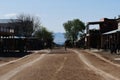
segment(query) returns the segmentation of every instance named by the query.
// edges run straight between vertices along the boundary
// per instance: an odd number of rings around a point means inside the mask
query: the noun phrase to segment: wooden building
[[[119,51],[120,49],[120,18],[119,18],[117,19],[116,19],[118,26],[117,24],[117,29],[113,30],[110,31],[102,34],[101,39],[102,39],[101,42],[102,42],[101,47],[104,49],[109,49],[114,48]]]
[[[7,22],[2,23],[4,22],[0,22],[0,38],[3,37],[7,37],[14,36],[14,27],[9,25],[11,24],[10,23],[6,21]]]
[[[21,28],[21,26],[19,26],[20,28],[15,28],[17,27],[13,24],[17,24],[18,25],[18,23],[16,19],[13,21],[12,19],[12,23],[10,19],[3,19],[1,20],[0,21],[0,52],[26,52],[28,50],[39,50],[44,48],[44,41],[41,40],[37,38],[33,37],[29,37],[19,36],[20,32],[22,35]]]
[[[102,39],[102,34],[103,34],[110,31],[115,30],[118,28],[118,24],[117,19],[112,19],[104,18],[99,21],[93,22],[89,22],[87,23],[87,27],[86,32],[87,30],[86,35],[86,44],[87,48],[102,48],[103,47],[103,43],[104,41]],[[97,25],[95,24],[99,25],[99,31],[98,29],[95,33],[94,30],[90,30],[90,25]]]

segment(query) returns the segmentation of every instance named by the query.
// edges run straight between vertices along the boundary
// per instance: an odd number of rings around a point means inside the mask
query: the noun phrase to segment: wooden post
[[[89,48],[90,48],[90,41],[89,28],[89,23],[87,23],[86,28],[86,47]]]

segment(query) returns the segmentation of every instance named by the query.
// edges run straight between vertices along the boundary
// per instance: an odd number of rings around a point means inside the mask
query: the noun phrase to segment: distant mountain
[[[63,45],[66,39],[64,37],[64,33],[54,33],[54,41],[56,44]]]

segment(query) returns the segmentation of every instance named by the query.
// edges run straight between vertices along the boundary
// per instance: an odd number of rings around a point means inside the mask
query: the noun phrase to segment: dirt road
[[[49,50],[45,51],[37,52],[28,56],[22,58],[18,60],[14,61],[8,63],[0,64],[0,80],[120,80],[120,67],[115,65],[113,64],[115,63],[111,63],[105,59],[101,58],[97,56],[92,53],[82,50],[69,50],[65,51],[65,50],[61,48],[62,49],[55,49],[51,51]]]

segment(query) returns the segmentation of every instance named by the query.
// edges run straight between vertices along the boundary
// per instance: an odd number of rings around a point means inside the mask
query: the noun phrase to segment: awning
[[[87,25],[91,25],[102,24],[105,22],[103,21],[97,21],[95,22],[88,22]]]
[[[108,31],[110,32],[103,33],[103,35],[112,34],[120,31],[120,29],[115,29],[117,30]]]

